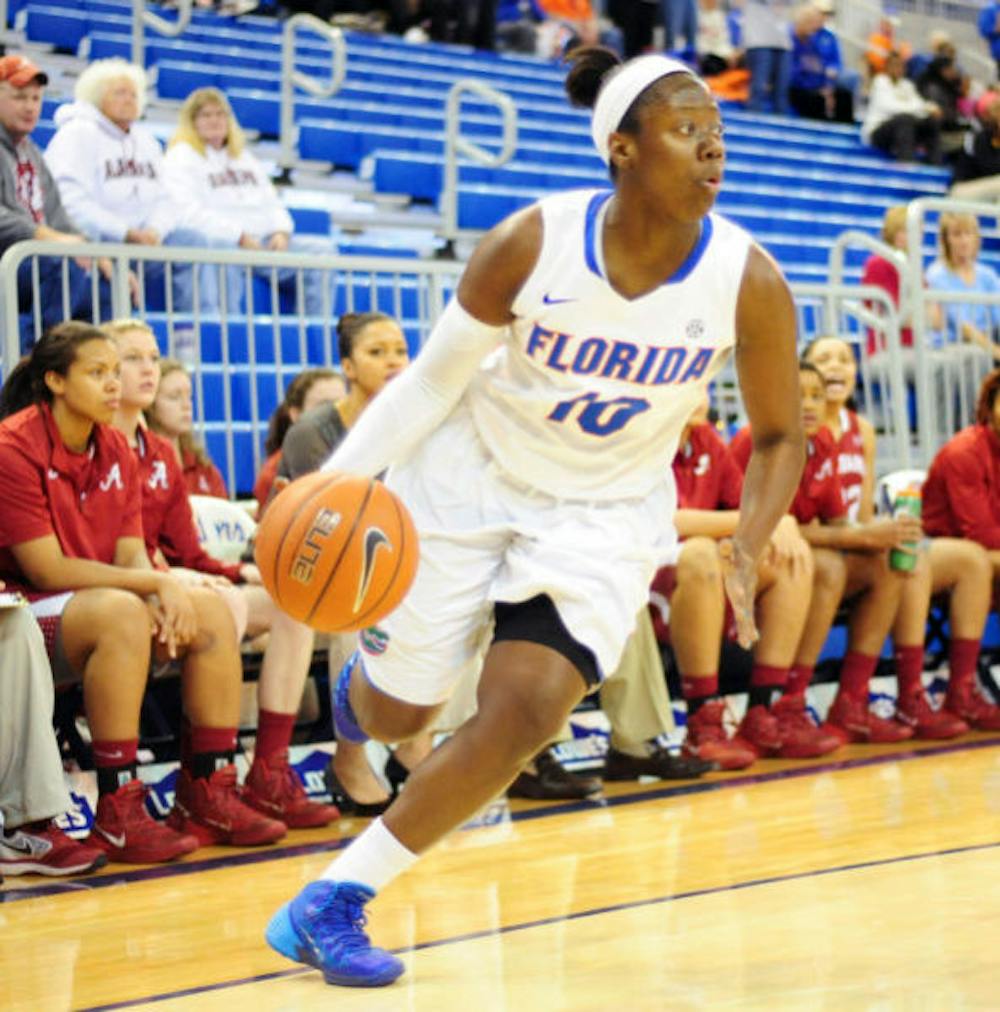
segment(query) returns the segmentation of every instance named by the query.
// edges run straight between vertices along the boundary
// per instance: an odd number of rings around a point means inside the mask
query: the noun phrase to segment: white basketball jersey
[[[514,320],[506,341],[484,363],[466,394],[479,435],[503,471],[528,484],[559,498],[597,500],[643,497],[668,478],[681,432],[705,388],[733,351],[736,306],[751,238],[741,229],[714,213],[703,220],[701,239],[673,277],[653,291],[630,300],[614,291],[604,274],[601,244],[603,213],[613,192],[587,190],[555,195],[539,202],[545,227],[539,261],[513,303]]]

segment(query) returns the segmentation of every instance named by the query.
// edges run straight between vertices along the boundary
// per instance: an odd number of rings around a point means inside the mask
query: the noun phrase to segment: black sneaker
[[[668,780],[696,779],[705,773],[718,769],[718,764],[696,758],[676,755],[661,746],[654,746],[646,756],[640,757],[632,756],[611,748],[607,751],[604,773],[604,781],[619,781],[636,780],[642,776]]]
[[[535,800],[578,800],[587,798],[600,792],[602,787],[601,781],[597,778],[579,776],[568,771],[559,763],[548,748],[534,758],[533,762],[537,773],[522,771],[508,789],[507,793],[509,797],[525,798]]]

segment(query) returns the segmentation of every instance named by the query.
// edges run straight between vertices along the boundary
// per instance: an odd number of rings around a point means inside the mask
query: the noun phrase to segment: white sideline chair
[[[223,562],[232,563],[240,560],[256,529],[256,523],[243,506],[238,503],[212,496],[193,495],[189,497],[198,530],[199,541],[208,554]]]
[[[885,474],[877,480],[875,492],[875,501],[877,512],[884,515],[891,515],[897,498],[902,491],[909,487],[921,488],[926,478],[927,472],[922,469],[902,469]]]

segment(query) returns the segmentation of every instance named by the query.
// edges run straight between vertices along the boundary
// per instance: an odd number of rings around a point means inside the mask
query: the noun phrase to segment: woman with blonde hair
[[[92,62],[76,81],[73,103],[60,107],[54,116],[58,128],[44,154],[68,215],[88,239],[151,246],[205,247],[209,243],[203,232],[170,194],[164,184],[164,161],[159,141],[148,127],[139,122],[146,102],[146,71],[118,57]],[[190,264],[179,263],[170,269],[174,309],[187,312],[193,308],[194,273]],[[212,269],[199,269],[200,309],[209,312],[218,308],[217,287]],[[144,262],[141,275],[158,286],[165,273],[163,262]]]
[[[948,355],[952,386],[957,396],[945,398],[943,431],[949,435],[971,421],[979,387],[983,378],[1000,358],[1000,346],[997,342],[997,333],[1000,326],[1000,298],[993,304],[981,302],[942,301],[943,323],[943,343]],[[981,238],[978,220],[974,214],[947,212],[941,214],[939,221],[940,255],[927,270],[927,283],[931,289],[957,295],[1000,294],[1000,276],[989,266],[979,261]]]
[[[246,249],[316,253],[333,253],[330,238],[294,236],[292,219],[260,162],[247,146],[244,135],[225,95],[216,88],[206,87],[191,92],[180,109],[177,131],[170,140],[164,162],[164,180],[172,198],[192,220],[196,219],[214,244],[238,246]],[[308,316],[331,315],[332,301],[323,306],[323,271],[311,270],[297,271],[286,267],[279,270],[279,286],[290,288]],[[228,270],[229,301],[237,306],[244,293],[246,270],[236,267]],[[257,270],[270,277],[270,267]]]

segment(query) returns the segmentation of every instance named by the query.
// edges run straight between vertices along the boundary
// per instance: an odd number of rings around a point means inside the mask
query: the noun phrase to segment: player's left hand
[[[745,649],[750,649],[758,638],[754,609],[757,574],[755,560],[735,539],[727,538],[720,543],[719,550],[722,563],[724,583],[727,595],[732,606],[737,625],[738,643]]]

